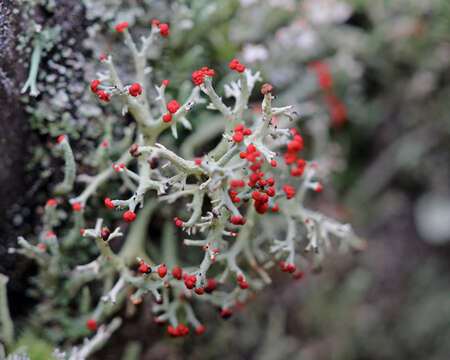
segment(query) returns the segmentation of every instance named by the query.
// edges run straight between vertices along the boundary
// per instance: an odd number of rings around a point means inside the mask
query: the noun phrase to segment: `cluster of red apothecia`
[[[166,37],[164,36],[168,36],[170,34],[170,30],[168,25],[164,23],[160,23],[159,21],[155,19],[156,20],[152,20],[152,26],[158,26],[158,27],[160,31],[161,36]]]
[[[207,68],[209,67],[203,67],[199,70],[197,70],[192,73],[192,79],[195,86],[199,86],[199,85],[203,84],[205,76],[214,76],[216,72],[212,69]],[[245,69],[245,65],[241,64],[238,59],[233,59],[229,64],[229,65],[230,70],[235,70],[240,73],[242,73]]]
[[[237,196],[237,192],[232,188],[242,188],[247,185],[254,188],[258,188],[252,194],[252,198],[255,200],[254,205],[256,211],[260,214],[264,214],[268,209],[268,205],[269,197],[275,196],[276,191],[273,187],[276,181],[272,178],[263,179],[264,173],[260,171],[261,167],[261,163],[264,163],[264,159],[259,159],[260,153],[253,144],[249,144],[246,148],[246,151],[240,153],[240,157],[252,163],[250,166],[251,173],[249,177],[249,180],[246,185],[245,179],[233,180],[231,181],[230,185],[232,189],[228,191],[233,202],[236,203],[240,202],[240,198]],[[238,221],[232,217],[230,220],[234,225],[241,225],[242,220]],[[275,206],[271,208],[274,212],[278,211],[278,207]],[[271,162],[271,166],[276,166],[276,162]]]
[[[234,203],[239,203],[240,199],[233,188],[242,188],[247,185],[255,189],[252,194],[256,211],[261,214],[267,213],[269,198],[275,196],[276,192],[273,186],[276,181],[272,178],[264,179],[264,174],[261,170],[261,164],[265,162],[260,153],[253,144],[249,144],[244,152],[240,152],[240,158],[245,159],[251,163],[250,168],[252,170],[247,183],[244,179],[231,181],[230,197]],[[306,162],[297,155],[303,148],[303,140],[296,129],[290,129],[294,136],[292,140],[287,147],[287,151],[284,155],[286,165],[295,164],[296,167],[291,169],[291,176],[301,176],[306,166]],[[210,293],[216,289],[216,283],[214,279],[208,279],[205,288],[195,288],[197,279],[195,275],[183,274],[182,268],[176,267],[171,272],[173,278],[179,280],[183,279],[186,289],[193,289],[196,294],[201,295],[205,293]],[[205,67],[191,74],[195,85],[202,84],[205,76],[214,76],[214,70]],[[251,135],[252,131],[241,124],[234,129],[233,141],[237,143],[242,142],[245,136]],[[177,327],[168,326],[167,330],[170,336],[186,336],[189,332],[189,328],[180,323]],[[174,100],[167,104],[167,109],[169,113],[163,116],[163,120],[167,122],[172,120],[172,116],[179,108],[179,103]],[[230,69],[240,72],[245,71],[245,66],[235,59],[230,64]],[[296,195],[293,187],[285,185],[281,186],[288,200]],[[130,95],[135,96],[142,94],[141,86],[136,83],[129,88]],[[229,221],[236,225],[245,225],[246,219],[239,216],[232,216]],[[295,265],[291,265],[281,262],[280,266],[283,271],[293,273],[297,270]],[[126,222],[131,222],[135,220],[136,214],[129,210],[124,213],[123,217]],[[151,273],[151,268],[143,262],[138,266],[138,272],[145,274]],[[237,279],[241,289],[246,290],[249,285],[240,274]],[[162,264],[158,269],[158,275],[163,279],[167,274],[167,268]],[[226,319],[232,315],[232,310],[227,308],[221,310],[221,316]],[[86,326],[94,331],[97,327],[95,320],[89,319]],[[97,93],[99,81],[95,79],[91,85],[91,90]],[[105,206],[112,210],[114,206],[110,198],[105,198]],[[179,228],[183,225],[183,221],[175,216],[174,221]],[[198,335],[206,329],[205,324],[195,330]],[[305,275],[302,271],[293,276],[299,279]],[[270,209],[276,213],[280,208],[276,204]],[[321,81],[325,86],[329,86],[326,78],[322,78]],[[265,84],[266,88],[271,87],[265,92],[271,92],[273,88],[270,84]],[[194,160],[197,165],[201,165],[201,157]],[[278,162],[271,160],[270,165],[275,168]],[[164,80],[163,84],[167,86],[169,81]],[[215,254],[219,251],[213,250]],[[205,245],[203,250],[207,250]]]
[[[318,78],[318,83],[320,87],[324,90],[324,99],[330,113],[331,121],[333,128],[340,128],[344,123],[347,117],[347,109],[342,103],[332,89],[333,81],[329,67],[325,62],[321,61],[317,61],[310,64],[309,66],[316,74]]]
[[[189,327],[183,324],[179,324],[175,327],[174,327],[170,325],[167,327],[167,333],[172,337],[183,337],[188,335],[190,331]],[[202,324],[194,331],[198,335],[202,334],[206,329],[206,325]]]
[[[264,179],[264,172],[261,171],[261,164],[264,163],[264,159],[260,158],[261,154],[253,144],[249,144],[246,148],[245,152],[240,152],[240,158],[246,160],[251,163],[250,167],[251,173],[247,182],[243,179],[235,179],[231,181],[230,186],[229,195],[234,203],[239,203],[241,199],[238,195],[237,191],[232,189],[243,188],[247,185],[255,189],[252,194],[255,210],[260,214],[267,213],[269,198],[275,196],[276,192],[274,187],[275,181],[273,178]],[[294,136],[287,146],[287,151],[284,155],[286,165],[291,165],[295,163],[297,167],[291,170],[291,176],[301,176],[306,166],[305,160],[299,158],[298,154],[303,148],[303,140],[296,129],[290,129]],[[233,141],[240,142],[244,136],[251,133],[250,129],[245,129],[243,125],[237,125],[234,131]],[[286,194],[288,200],[295,196],[295,191],[293,187],[285,185],[281,187]],[[236,225],[244,225],[246,221],[243,217],[231,216],[230,222]],[[270,209],[276,213],[279,209],[277,204]],[[269,164],[273,167],[277,166],[276,160],[272,160]],[[235,139],[237,133],[239,137]]]
[[[252,134],[252,133],[251,129],[247,128],[246,128],[241,124],[240,124],[236,126],[234,130],[234,134],[232,138],[236,143],[239,143],[243,141],[244,137],[244,136],[248,136]]]
[[[92,92],[96,94],[100,100],[102,100],[106,102],[110,102],[111,101],[110,94],[102,90],[98,90],[98,86],[100,85],[100,81],[98,79],[94,79],[91,83],[90,87]],[[142,89],[140,84],[138,83],[133,83],[129,88],[129,94],[134,97],[138,97],[137,96],[142,94]]]
[[[237,72],[242,73],[245,69],[245,65],[241,64],[238,59],[233,59],[229,64],[230,71],[231,70],[236,70]]]
[[[209,67],[204,67],[199,70],[193,72],[192,77],[193,82],[195,86],[199,86],[199,85],[203,84],[205,76],[213,76],[215,75],[215,71],[212,69],[207,68]]]
[[[100,100],[107,102],[111,102],[111,95],[103,90],[98,90],[98,86],[100,85],[100,80],[94,79],[91,83],[90,87],[92,92],[96,94]],[[152,20],[152,26],[158,26],[160,34],[164,37],[169,35],[170,31],[167,24],[162,24],[157,20]],[[129,94],[134,97],[142,94],[142,89],[140,83],[133,83],[129,88]],[[128,22],[123,22],[116,25],[116,30],[120,33],[129,26]],[[106,55],[100,55],[100,60],[106,60]],[[164,79],[163,83],[166,82],[165,86],[168,85],[168,81]],[[166,115],[166,122],[172,120],[167,120],[168,118]]]
[[[180,106],[178,102],[175,100],[173,100],[169,102],[166,107],[167,107],[168,113],[162,116],[164,122],[170,122],[172,119],[172,114],[176,113],[178,110]]]
[[[285,164],[289,166],[295,163],[296,164],[296,168],[291,169],[291,175],[297,177],[302,175],[306,166],[305,160],[298,157],[298,153],[302,151],[303,147],[303,141],[302,136],[298,135],[298,131],[294,128],[291,129],[291,131],[294,135],[293,140],[288,144],[287,148],[287,152],[284,154]]]

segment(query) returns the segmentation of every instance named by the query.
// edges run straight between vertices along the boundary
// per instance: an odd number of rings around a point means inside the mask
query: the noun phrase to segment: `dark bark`
[[[30,21],[25,18],[25,12],[30,8],[23,8],[15,14],[13,10],[18,7],[17,0],[0,0],[0,170],[0,272],[9,276],[8,293],[13,314],[23,314],[30,303],[25,296],[29,276],[33,274],[35,268],[24,257],[7,254],[7,248],[17,246],[17,235],[29,236],[39,224],[40,216],[35,209],[51,196],[48,190],[52,188],[52,184],[42,182],[39,178],[38,169],[28,171],[26,167],[32,156],[32,146],[45,146],[48,139],[30,130],[28,118],[20,91],[26,80],[31,55],[19,54],[16,49],[20,35],[25,34]],[[73,52],[82,52],[82,41],[85,36],[86,21],[83,8],[79,0],[57,0],[55,9],[50,12],[45,6],[37,5],[33,10],[33,20],[45,27],[60,25],[60,42],[41,59],[39,71],[51,72],[47,65],[47,60],[60,50],[59,44],[66,45],[69,38],[76,38],[76,43],[71,47]],[[36,98],[30,98],[30,106],[45,98],[44,93]],[[33,46],[32,38],[27,46]],[[17,61],[22,57],[24,62]]]
[[[14,224],[14,219],[19,220],[23,198],[26,189],[25,172],[27,133],[27,119],[21,99],[20,90],[26,76],[26,71],[24,63],[18,63],[19,55],[15,49],[17,45],[17,35],[21,30],[20,15],[13,14],[15,0],[0,0],[0,7],[0,135],[0,227],[1,231],[0,242],[0,272],[4,273],[11,278],[9,289],[10,297],[14,299],[25,290],[18,279],[23,277],[26,270],[23,260],[15,265],[15,257],[7,255],[7,248],[16,244],[16,237]]]

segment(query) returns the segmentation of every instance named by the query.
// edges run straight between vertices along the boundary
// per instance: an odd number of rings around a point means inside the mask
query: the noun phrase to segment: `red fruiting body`
[[[160,31],[160,34],[165,37],[166,36],[168,36],[170,32],[169,28],[167,24],[159,24],[158,27]]]
[[[164,278],[166,276],[167,272],[167,268],[163,265],[161,265],[158,269],[158,275],[162,278]]]
[[[277,205],[274,206],[270,209],[274,212],[278,212],[279,210],[279,206]]]
[[[101,238],[105,241],[107,241],[110,235],[110,233],[111,233],[109,228],[107,227],[103,227],[101,231]]]
[[[44,244],[42,243],[39,244],[39,249],[43,251],[45,251],[45,249],[46,249]]]
[[[254,144],[249,144],[246,149],[246,152],[249,154],[253,153],[257,151],[256,146],[255,148]]]
[[[343,104],[339,102],[340,103],[333,104],[331,108],[331,118],[332,124],[334,128],[338,128],[342,126],[345,121],[347,117],[347,109]]]
[[[142,153],[138,153],[138,148],[139,148],[137,144],[132,144],[129,149],[129,151],[130,155],[134,157],[138,157],[142,155]]]
[[[90,330],[94,331],[98,329],[98,325],[95,319],[91,318],[86,321],[86,327]]]
[[[190,329],[186,326],[182,324],[179,324],[177,327],[177,329],[180,337],[181,336],[185,336],[189,333]]]
[[[268,209],[268,202],[258,201],[257,200],[254,204],[254,207],[256,211],[260,214],[264,214]]]
[[[246,187],[245,186],[245,180],[241,179],[242,180],[231,180],[231,184],[230,182],[231,187],[236,188]]]
[[[283,261],[279,263],[282,271],[286,272],[293,273],[296,271],[296,266],[294,265],[287,264]]]
[[[253,163],[250,167],[251,170],[255,172],[261,168],[261,164],[259,163]]]
[[[150,160],[148,160],[148,162],[150,166],[151,169],[156,169],[159,165],[159,158],[155,157],[154,157]]]
[[[286,194],[287,195],[287,199],[290,199],[294,197],[296,193],[293,187],[289,186],[282,186],[283,190]]]
[[[331,88],[333,83],[333,82],[328,65],[322,61],[317,61],[310,64],[309,67],[316,73],[318,77],[318,81],[319,85],[322,89],[327,90]]]
[[[261,193],[257,192],[259,191],[254,191],[252,194],[252,198],[256,201],[260,200],[261,198]]]
[[[131,96],[135,97],[142,94],[142,89],[140,84],[138,83],[133,83],[129,88],[129,92]]]
[[[196,70],[198,71],[193,72],[192,77],[193,82],[195,86],[198,86],[202,84],[205,76],[213,76],[215,75],[215,71],[212,69],[208,69],[208,67],[204,67],[200,70]]]
[[[245,66],[238,61],[240,60],[234,59],[229,64],[230,71],[231,70],[235,70],[241,73],[245,70]]]
[[[141,274],[146,274],[151,273],[151,268],[149,266],[142,262],[138,268],[138,272],[143,273]]]
[[[206,293],[211,293],[215,290],[217,286],[215,280],[213,279],[208,279],[207,281],[207,285],[204,289]]]
[[[235,225],[245,225],[246,221],[246,219],[239,216],[233,216],[230,218],[230,222]]]
[[[327,74],[321,74],[319,77],[319,82],[320,86],[324,89],[328,89],[332,87],[332,77]]]
[[[172,114],[170,113],[166,113],[168,114],[163,115],[162,119],[164,120],[162,121],[166,123],[172,121]]]
[[[151,23],[153,27],[154,26],[159,25],[160,22],[158,20],[154,19],[153,19]]]
[[[299,159],[298,161],[297,159],[296,166],[300,169],[304,169],[306,166],[306,161],[303,159]]]
[[[283,156],[285,160],[285,164],[288,165],[290,165],[296,162],[298,158],[296,154],[294,153],[285,153]]]
[[[103,143],[103,147],[108,147],[109,145],[108,141],[104,141]]]
[[[72,205],[72,209],[75,211],[81,211],[82,209],[82,205],[80,203],[76,203]]]
[[[244,279],[243,275],[239,275],[237,278],[237,281],[242,282]]]
[[[99,86],[100,82],[98,79],[96,79],[92,81],[90,86],[91,90],[93,93],[97,93],[98,89],[98,84]]]
[[[313,191],[318,192],[322,191],[323,187],[321,184],[318,184],[315,189],[315,190]]]
[[[199,295],[203,295],[204,294],[204,290],[201,288],[197,288],[196,290],[195,288],[195,293]]]
[[[97,93],[98,98],[101,100],[106,101],[104,102],[109,102],[111,101],[110,96],[110,94],[106,93],[102,90],[99,90]]]
[[[175,267],[177,268],[172,269],[171,273],[175,279],[176,278],[177,280],[181,280],[182,276],[182,269],[179,267]]]
[[[60,135],[57,140],[59,142],[57,143],[61,143],[65,138],[65,135]]]
[[[239,60],[235,59],[233,59],[229,64],[229,66],[230,70],[234,70],[236,69],[236,65],[239,64]]]
[[[53,199],[49,199],[48,201],[47,199],[46,206],[56,206],[57,204],[55,200]]]
[[[243,281],[243,282],[240,283],[240,288],[244,290],[248,288],[249,284],[248,286],[248,283]]]
[[[167,80],[163,80],[162,83],[163,85],[168,86],[169,85],[169,81]]]
[[[167,110],[171,113],[173,114],[174,113],[179,109],[179,103],[175,100],[171,100],[167,105]]]
[[[114,209],[115,207],[111,200],[111,198],[105,198],[104,202],[106,207],[109,209]]]
[[[241,73],[245,70],[245,66],[243,64],[239,64],[237,65],[236,66],[236,72],[237,70],[240,74]]]
[[[293,153],[295,153],[301,151],[303,148],[303,144],[302,142],[293,140],[288,145],[288,152]]]
[[[195,160],[195,164],[198,165],[200,165],[202,163],[202,159],[199,157],[198,156]]]
[[[188,335],[190,329],[186,326],[182,324],[180,324],[175,328],[169,325],[167,329],[168,334],[172,337],[182,337]]]
[[[189,289],[193,289],[196,283],[196,279],[197,280],[195,276],[191,276],[187,274],[184,274],[184,280],[185,286]]]
[[[199,335],[203,333],[206,329],[206,325],[202,324],[204,325],[199,326],[195,331],[196,334]]]
[[[99,56],[100,60],[105,60],[106,59],[106,55],[103,54]]]
[[[134,145],[131,145],[129,150],[127,151],[129,152],[131,156],[136,157],[138,157],[142,155],[142,153],[138,153],[137,150],[138,152],[139,146],[136,144],[132,144]]]
[[[85,230],[86,229],[82,228],[80,230],[80,234],[84,234]]]
[[[116,30],[120,33],[126,28],[128,27],[128,23],[126,22],[121,23],[116,25]]]
[[[238,143],[242,141],[244,137],[252,134],[252,131],[249,129],[243,128],[245,127],[241,124],[240,124],[236,126],[234,130],[233,140]]]
[[[267,189],[266,194],[270,197],[271,197],[275,196],[276,192],[274,188],[272,187],[271,187]]]
[[[136,214],[133,212],[129,210],[123,214],[123,218],[125,221],[125,222],[129,223],[134,221],[136,217]]]
[[[302,279],[305,275],[306,274],[302,271],[298,272],[297,274],[293,275],[294,279],[298,280]]]
[[[233,136],[232,138],[234,142],[240,143],[243,139],[244,136],[243,133],[239,132],[236,132]]]
[[[232,316],[232,310],[230,309],[223,309],[220,314],[222,318],[227,319]]]
[[[179,336],[179,334],[178,330],[170,325],[167,328],[167,332],[171,337],[175,337]]]
[[[275,160],[271,160],[270,164],[272,167],[276,167],[277,166],[277,162]]]
[[[47,239],[49,237],[56,237],[56,234],[53,232],[48,232],[46,235]]]
[[[195,86],[201,85],[203,82],[204,77],[205,75],[202,71],[198,70],[198,71],[193,72],[192,77],[193,82]]]
[[[295,169],[291,169],[291,175],[297,177],[301,176],[302,175],[304,170],[300,168],[293,168]]]

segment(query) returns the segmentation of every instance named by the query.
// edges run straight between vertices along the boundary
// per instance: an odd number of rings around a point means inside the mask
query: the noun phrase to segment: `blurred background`
[[[0,111],[0,149],[4,171],[0,172],[0,225],[3,230],[0,248],[0,271],[11,277],[8,290],[13,318],[18,325],[17,346],[33,344],[29,354],[32,359],[43,359],[53,347],[52,336],[39,335],[27,321],[37,300],[29,295],[30,278],[36,271],[34,265],[20,258],[6,256],[6,248],[14,245],[17,234],[35,234],[43,205],[62,175],[55,170],[63,163],[54,159],[53,138],[64,132],[69,135],[82,165],[84,155],[98,140],[102,124],[98,116],[112,116],[91,97],[86,89],[98,68],[97,57],[103,52],[126,58],[126,51],[114,30],[115,23],[128,20],[135,36],[146,31],[153,17],[169,23],[172,33],[165,43],[154,49],[154,77],[159,81],[169,77],[173,97],[186,95],[191,72],[203,65],[216,69],[218,89],[230,79],[225,67],[234,56],[252,68],[260,70],[264,78],[275,86],[279,104],[295,104],[300,117],[298,127],[305,136],[311,157],[321,157],[327,164],[323,192],[309,201],[308,205],[340,220],[352,223],[357,233],[368,241],[364,253],[328,257],[316,272],[308,272],[302,280],[293,280],[273,271],[274,282],[226,322],[218,320],[214,308],[198,308],[209,329],[204,336],[168,340],[163,329],[152,322],[151,306],[140,306],[95,359],[314,359],[412,359],[444,360],[450,355],[450,63],[450,3],[446,0],[302,0],[194,0],[190,1],[110,0],[0,1]],[[26,80],[32,52],[39,40],[44,44],[39,68],[37,97],[21,96],[20,89]],[[198,124],[209,119],[204,111],[195,117]],[[125,61],[122,70],[126,77],[132,70]],[[188,132],[182,133],[180,144],[190,140]]]

